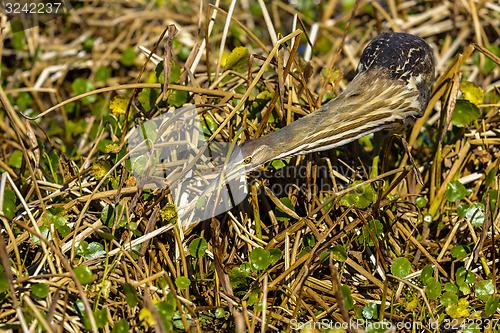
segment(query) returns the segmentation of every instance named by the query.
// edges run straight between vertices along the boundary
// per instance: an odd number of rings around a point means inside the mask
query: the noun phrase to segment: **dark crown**
[[[422,82],[434,80],[434,60],[432,50],[428,43],[420,37],[405,33],[391,33],[382,33],[373,39],[364,50],[357,70],[360,72],[380,67],[388,69],[388,73],[396,80],[403,80],[406,84],[410,78],[421,75]]]

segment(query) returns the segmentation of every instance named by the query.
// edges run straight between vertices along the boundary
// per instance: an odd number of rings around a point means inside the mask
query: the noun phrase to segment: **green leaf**
[[[167,99],[168,104],[176,107],[180,107],[186,103],[188,99],[188,91],[174,90]]]
[[[102,329],[107,323],[107,312],[106,308],[103,308],[100,310],[93,311],[93,315],[97,327]],[[82,320],[84,325],[87,330],[91,330],[91,326],[90,321],[88,314],[85,309],[83,302],[81,300],[77,300],[75,304],[75,306],[82,316]]]
[[[470,315],[469,303],[466,299],[462,298],[463,299],[459,299],[457,304],[449,304],[446,308],[445,312],[453,318],[469,317]]]
[[[273,248],[269,250],[271,263],[269,264],[272,265],[273,265],[277,263],[282,257],[282,251],[279,249]]]
[[[77,301],[76,299],[75,306],[74,304],[76,310],[80,313],[82,314],[86,312],[85,306],[82,300],[78,299]]]
[[[465,99],[472,103],[476,105],[481,104],[483,103],[484,99],[484,94],[483,90],[479,87],[476,86],[473,82],[467,81],[463,81],[461,82],[460,83],[460,89]]]
[[[493,183],[493,182],[496,178],[496,176],[498,172],[497,168],[493,167],[488,173],[484,182],[484,186],[486,187],[490,187]]]
[[[206,240],[202,238],[197,238],[192,241],[191,242],[189,246],[189,251],[192,256],[196,258],[201,258],[205,253],[208,247],[208,244]]]
[[[260,114],[260,113],[265,106],[272,98],[274,94],[268,91],[269,90],[265,90],[261,92],[260,92],[250,104],[248,110],[248,118],[253,120],[253,119],[257,118]]]
[[[47,215],[49,223],[55,225],[53,226],[59,227],[67,224],[68,222],[68,218],[67,220],[68,213],[64,207],[59,207],[55,208],[52,208],[47,210]]]
[[[471,290],[468,284],[462,283],[457,285],[459,285],[459,290],[462,294],[466,295],[470,294]]]
[[[184,325],[181,317],[179,311],[176,311],[173,318],[173,325],[179,330],[186,331],[188,330],[184,328]],[[192,322],[192,318],[190,314],[188,313],[186,313],[184,314],[188,322]],[[173,331],[173,329],[171,326],[170,330],[168,327],[166,327],[169,332]]]
[[[270,255],[269,251],[266,250],[261,248],[256,248],[251,252],[250,257],[250,261],[252,265],[252,267],[256,270],[263,270],[267,268],[270,265],[271,261]]]
[[[91,326],[90,320],[87,312],[86,311],[83,301],[79,300],[78,299],[75,303],[75,307],[78,312],[82,315],[82,321],[86,330],[91,330],[92,327]]]
[[[375,303],[371,303],[371,302],[369,303],[363,307],[362,314],[364,318],[370,320],[378,317],[377,305]]]
[[[341,198],[341,204],[345,206],[349,207],[353,205],[360,209],[365,209],[371,205],[374,201],[375,197],[375,193],[373,189],[370,184],[365,184],[365,185],[355,189],[347,194]],[[360,184],[363,181],[355,181],[350,187]]]
[[[176,298],[172,291],[167,294],[166,301],[175,311],[177,305]]]
[[[480,117],[480,112],[477,106],[465,100],[457,100],[454,111],[452,117],[452,124],[458,127],[463,127],[468,125]]]
[[[441,296],[441,285],[437,280],[432,277],[426,281],[426,284],[425,293],[430,300],[434,300]]]
[[[57,152],[53,149],[50,152],[42,154],[47,163],[46,164],[55,182],[57,182],[58,178],[57,174],[59,163],[59,156]]]
[[[4,272],[0,272],[0,293],[3,293],[8,291],[9,289],[9,284],[6,273]]]
[[[492,296],[490,297],[489,297],[485,305],[484,315],[487,317],[493,316],[498,308],[499,303],[500,301],[500,297],[498,296]]]
[[[142,89],[138,96],[139,101],[142,106],[145,110],[149,110],[153,108],[159,95],[158,91],[155,89],[149,88],[146,88]]]
[[[234,288],[238,288],[242,286],[246,286],[248,283],[248,278],[250,275],[251,268],[250,263],[246,262],[237,267],[233,267],[229,273],[229,277],[231,285]]]
[[[334,202],[335,201],[331,201],[326,205],[325,205],[324,209],[327,210],[331,208]],[[325,196],[321,202],[322,203],[323,203],[329,200],[332,197],[327,197]]]
[[[226,313],[223,308],[217,308],[215,312],[215,317],[219,319],[224,318],[225,318],[226,314]]]
[[[135,61],[135,60],[137,56],[136,52],[134,48],[130,46],[127,46],[123,52],[122,51],[120,62],[125,66],[130,66],[134,65]]]
[[[330,249],[330,253],[331,252],[334,259],[340,262],[344,262],[347,260],[348,256],[347,252],[343,246],[341,245],[336,245]]]
[[[25,49],[26,45],[23,31],[18,31],[20,32],[14,32],[13,35],[14,38],[13,39],[12,45],[15,51],[21,51]],[[14,28],[13,31],[15,31]]]
[[[373,220],[368,223],[369,229],[365,226],[364,226],[362,230],[362,234],[358,237],[358,241],[361,242],[367,242],[369,246],[374,246],[374,241],[371,236],[372,234],[375,239],[375,241],[379,242],[378,241],[382,235],[383,231],[383,227],[382,223],[378,220]]]
[[[200,124],[202,128],[203,133],[208,137],[210,136],[217,130],[218,126],[217,122],[216,122],[210,114],[207,113],[202,116],[200,120]]]
[[[8,164],[13,167],[16,168],[21,168],[22,164],[23,155],[22,151],[19,150],[15,150],[10,156],[8,160]]]
[[[16,201],[16,197],[14,192],[13,191],[9,189],[5,189],[4,193],[3,204],[3,214],[9,218],[14,218],[15,214],[16,204],[15,206]]]
[[[50,230],[47,226],[40,226],[39,229],[41,234],[44,239],[49,240],[51,239]],[[33,234],[31,237],[33,242],[38,245],[41,246],[41,242],[38,236]]]
[[[354,0],[342,0],[341,2],[343,6],[343,11],[347,12],[351,10],[353,8],[356,1]]]
[[[181,67],[177,65],[174,61],[171,61],[171,65],[170,74],[168,81],[169,84],[177,83],[179,81],[181,74]],[[158,82],[163,83],[164,81],[164,62],[162,61],[156,66],[155,70],[155,74],[158,81]]]
[[[119,321],[113,326],[112,333],[126,333],[128,332],[130,328],[129,325],[128,320],[124,319],[122,319]]]
[[[170,74],[169,80],[169,84],[176,83],[179,81],[181,74],[181,67],[178,65],[173,61],[170,63],[172,64]]]
[[[248,295],[247,300],[247,306],[251,306],[257,303],[259,299],[260,288],[255,288],[253,289],[252,289]]]
[[[65,129],[67,135],[75,138],[79,136],[85,132],[88,124],[87,123],[85,119],[81,119],[80,121],[76,121],[68,120]],[[82,101],[84,100],[83,98]]]
[[[428,201],[425,197],[421,196],[416,199],[416,203],[417,207],[422,208],[426,207],[428,203]]]
[[[138,302],[138,298],[136,289],[130,284],[128,283],[124,283],[123,288],[126,297],[126,301],[128,305],[128,306],[132,308],[136,306]]]
[[[100,290],[103,297],[108,298],[110,294],[112,285],[112,283],[110,280],[106,279],[104,280],[103,280],[100,286]]]
[[[191,53],[191,51],[192,49],[186,46],[182,46],[179,51],[178,56],[180,60],[185,62],[188,58]]]
[[[164,62],[162,61],[158,63],[155,68],[155,75],[158,81],[159,82],[163,82],[164,72]]]
[[[312,248],[316,244],[316,240],[313,234],[311,233],[306,233],[303,238],[302,243],[305,248]]]
[[[156,280],[156,286],[161,289],[165,289],[169,288],[169,287],[168,283],[165,277],[160,277],[160,278]]]
[[[272,167],[276,170],[279,170],[285,167],[286,165],[286,164],[283,160],[279,159],[277,160],[273,160],[271,163]]]
[[[176,306],[173,306],[170,302],[166,301],[156,303],[155,307],[159,313],[161,317],[164,317],[168,319],[172,318],[175,314]],[[171,294],[173,293],[168,293]],[[175,298],[174,301],[175,303]]]
[[[38,284],[33,284],[31,287],[31,292],[35,295],[40,298],[46,298],[50,290],[48,285],[40,283],[36,283]]]
[[[150,327],[153,325],[154,321],[153,322],[153,317],[150,310],[146,307],[144,307],[139,311],[139,315],[138,318],[140,323],[145,327]]]
[[[95,76],[97,81],[104,82],[105,82],[110,78],[111,74],[111,73],[110,69],[106,66],[100,66],[97,70]]]
[[[10,27],[12,32],[15,33],[21,32],[22,33],[24,29],[25,29],[22,21],[18,19],[14,19],[13,21],[12,19],[11,25]]]
[[[106,226],[112,228],[115,220],[115,211],[120,219],[117,222],[116,228],[120,228],[126,226],[128,222],[128,218],[127,214],[125,210],[125,206],[120,202],[115,210],[115,204],[109,204],[104,207],[101,213],[101,219]]]
[[[410,274],[411,270],[411,264],[407,258],[403,257],[399,257],[401,258],[397,258],[395,262],[391,265],[391,273],[396,276],[400,278],[404,278]]]
[[[484,301],[487,301],[490,297],[490,296],[494,294],[495,290],[495,287],[491,280],[482,280],[477,283],[475,287],[475,291],[478,298]]]
[[[82,78],[77,78],[72,84],[72,89],[74,94],[78,96],[79,95],[95,90],[95,84],[90,81],[86,79]],[[97,100],[97,96],[94,94],[95,95],[90,95],[85,97],[79,100],[85,105],[88,105],[93,103]]]
[[[32,106],[32,104],[34,101],[30,93],[28,92],[21,92],[20,91],[19,96],[16,100],[16,104],[19,108],[20,110],[24,112],[27,111],[28,108]]]
[[[463,184],[458,181],[459,180],[455,180],[450,182],[446,185],[445,196],[449,202],[454,202],[457,200],[461,200],[465,197],[467,192],[466,189]]]
[[[76,255],[79,256],[84,256],[86,251],[87,251],[88,245],[89,244],[85,241],[83,241],[79,244]]]
[[[465,218],[470,221],[473,226],[478,227],[482,226],[484,223],[485,218],[484,211],[484,205],[481,203],[474,203],[466,210],[465,214]]]
[[[142,123],[141,122],[140,129],[141,138],[145,140],[145,139],[149,139],[154,142],[156,141],[157,135],[158,127],[155,121],[150,120]],[[143,156],[145,155],[140,155]]]
[[[467,210],[470,206],[471,205],[465,204],[460,204],[457,208],[457,213],[460,218],[464,218]]]
[[[498,190],[494,189],[489,189],[488,192],[483,195],[483,199],[482,200],[485,206],[488,204],[490,205],[491,210],[494,210],[497,204],[497,198]],[[488,193],[489,195],[489,202],[486,202],[486,197]]]
[[[450,304],[457,304],[458,300],[458,296],[456,293],[449,291],[445,291],[440,298],[440,304],[446,306]]]
[[[455,284],[448,282],[444,285],[444,288],[445,290],[456,294],[459,291],[457,286]]]
[[[176,277],[175,282],[176,286],[180,289],[186,289],[191,285],[191,281],[187,278],[183,276],[181,276],[177,278]]]
[[[197,200],[196,205],[196,209],[198,210],[202,209],[205,205],[206,201],[206,197],[204,196],[202,196]]]
[[[224,64],[223,65],[224,69],[227,70],[231,69],[235,70],[242,67],[243,65],[247,64],[249,57],[249,52],[247,48],[242,46],[234,48],[231,53],[227,57]]]
[[[482,66],[481,70],[487,75],[491,73],[498,65],[492,60],[489,57],[485,56],[484,59],[484,66]],[[500,47],[492,43],[491,43],[486,46],[487,51],[488,50],[498,57],[500,57]],[[475,52],[474,57],[474,64],[478,67],[483,64],[481,62],[481,57],[479,52]]]
[[[88,260],[102,256],[106,256],[106,252],[103,245],[99,243],[95,242],[91,242],[88,246],[85,252],[85,258]]]
[[[471,291],[468,285],[474,283],[476,279],[475,275],[471,272],[466,270],[464,267],[459,267],[461,268],[458,268],[455,275],[456,277],[456,281],[455,281],[460,290],[463,294],[467,294]]]
[[[83,265],[81,265],[74,268],[74,272],[79,281],[82,285],[85,285],[90,283],[93,281],[93,277],[92,273],[88,267]]]
[[[107,323],[107,312],[106,308],[101,308],[103,309],[99,310],[93,312],[95,321],[97,327],[102,329]]]
[[[95,42],[94,38],[90,37],[85,40],[82,45],[85,50],[90,51],[91,51],[94,46]]]
[[[329,38],[325,36],[320,36],[315,45],[315,49],[317,49],[319,53],[325,55],[329,53],[333,48],[334,46],[333,41]],[[339,69],[336,69],[336,71],[339,71]]]
[[[343,298],[345,307],[348,311],[353,309],[354,307],[354,302],[351,293],[350,288],[346,285],[342,285],[340,288],[340,290],[342,297]]]
[[[455,245],[450,251],[452,257],[457,259],[465,256],[471,251],[468,251],[468,248],[462,245]]]
[[[432,266],[428,264],[423,268],[421,272],[420,279],[425,286],[427,281],[427,280],[433,276],[434,272],[434,270]]]
[[[172,308],[171,305],[166,302],[160,302],[154,305],[164,325],[168,332],[172,332],[172,325],[173,327],[172,320],[171,320],[175,313],[175,308]]]
[[[97,160],[92,163],[92,172],[95,178],[98,180],[102,179],[107,173],[111,168],[112,166],[110,162],[106,160]]]
[[[275,207],[275,211],[276,219],[279,221],[288,221],[290,218],[290,216],[284,212],[277,206]],[[279,199],[286,207],[295,212],[295,208],[292,203],[290,199],[288,197],[284,197]]]
[[[260,17],[263,15],[262,10],[258,2],[250,2],[250,14],[255,17]]]
[[[65,225],[61,226],[59,226],[58,225],[57,230],[62,238],[64,238],[68,236],[71,232],[71,228],[69,226]]]

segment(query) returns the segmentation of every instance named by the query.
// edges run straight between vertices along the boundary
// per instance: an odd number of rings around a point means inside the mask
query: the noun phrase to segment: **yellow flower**
[[[114,115],[125,114],[126,109],[129,101],[127,98],[120,96],[116,96],[111,102],[109,106],[109,107]]]

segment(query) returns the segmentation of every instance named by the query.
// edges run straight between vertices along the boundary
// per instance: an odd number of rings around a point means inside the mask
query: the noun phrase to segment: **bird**
[[[430,99],[435,75],[435,63],[431,46],[422,38],[412,34],[396,32],[383,32],[370,41],[363,51],[353,79],[339,95],[311,113],[272,133],[235,145],[214,179],[204,189],[198,198],[181,210],[182,225],[190,225],[196,220],[200,221],[208,219],[230,209],[245,198],[247,194],[243,176],[272,160],[279,159],[332,149],[349,143],[369,134],[381,131],[388,133],[401,133],[413,125],[417,119],[424,114]],[[239,182],[232,181],[239,178]]]
[[[431,46],[422,38],[412,34],[397,32],[384,32],[372,39],[362,53],[354,78],[338,96],[311,113],[270,134],[244,142],[235,148],[217,181],[225,183],[239,176],[244,175],[270,161],[289,157],[332,149],[349,143],[366,135],[380,131],[391,133],[402,133],[414,124],[417,118],[423,115],[430,100],[435,74],[435,63]]]

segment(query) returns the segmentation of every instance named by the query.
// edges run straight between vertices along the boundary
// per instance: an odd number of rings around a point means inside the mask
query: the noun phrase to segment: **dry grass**
[[[245,1],[217,5],[190,1],[175,1],[160,5],[154,2],[82,2],[65,16],[14,35],[4,17],[2,21],[2,67],[0,139],[0,204],[4,198],[0,255],[5,273],[0,274],[1,330],[46,331],[118,330],[120,320],[125,320],[133,331],[153,330],[170,331],[182,323],[187,331],[292,331],[302,324],[345,322],[363,318],[365,322],[422,323],[420,331],[441,332],[448,325],[500,319],[496,304],[499,210],[499,66],[500,7],[495,1],[423,1],[356,2],[355,13],[337,0],[314,6],[301,1],[297,7],[278,1],[268,4],[265,11],[259,4]],[[255,176],[248,200],[225,214],[183,230],[161,215],[173,198],[167,189],[143,190],[126,167],[126,136],[142,114],[149,119],[175,108],[160,100],[161,85],[153,76],[156,58],[148,59],[139,46],[179,65],[183,74],[164,91],[167,97],[177,92],[181,101],[198,106],[197,112],[218,123],[211,139],[230,142],[241,128],[240,140],[249,140],[273,131],[312,111],[342,90],[352,77],[364,45],[381,31],[411,32],[425,38],[435,49],[437,80],[429,108],[406,137],[424,182],[420,185],[402,147],[389,143],[379,160],[367,139],[336,150],[292,158],[281,171],[300,168],[306,172],[288,178]],[[473,82],[484,90],[485,98],[477,106],[482,116],[463,128],[448,123],[459,92],[460,80]],[[281,258],[265,269],[245,269],[255,248],[281,251]],[[251,58],[240,70],[225,70],[220,66],[224,55],[240,45],[249,49]],[[366,208],[346,205],[346,196],[355,196],[353,182],[377,194]],[[159,94],[157,107],[144,110],[136,94],[147,87]],[[131,100],[124,115],[113,115],[108,104],[119,95]],[[447,191],[456,179],[468,190],[455,203],[447,200]],[[208,250],[200,259],[193,256],[188,247],[197,238],[208,240]],[[105,206],[122,203],[124,211],[108,224],[102,214]],[[476,217],[460,213],[469,206],[483,203],[484,224],[477,225]],[[396,276],[398,257],[411,261],[411,273],[403,278]],[[94,84],[90,93],[80,95],[73,86],[79,77]],[[440,296],[434,298],[428,281],[421,281],[422,271],[435,279]],[[123,65],[128,46],[140,55],[130,65]],[[260,109],[255,107],[261,92],[271,93]],[[276,194],[272,186],[292,185],[287,193]],[[110,68],[110,77],[103,81],[99,77],[100,67]],[[492,295],[480,296],[486,281],[493,287]],[[187,289],[178,284],[184,275],[192,282]],[[87,283],[80,278],[90,269],[93,282]],[[49,287],[47,296],[40,297],[41,284]],[[372,327],[358,326],[351,331],[373,331]],[[315,185],[326,185],[328,190],[312,191]],[[366,228],[378,220],[382,229]],[[460,282],[464,267],[469,281]],[[447,301],[453,289],[457,298]],[[355,307],[349,306],[349,290]],[[438,319],[440,327],[430,325]]]

